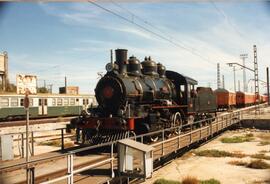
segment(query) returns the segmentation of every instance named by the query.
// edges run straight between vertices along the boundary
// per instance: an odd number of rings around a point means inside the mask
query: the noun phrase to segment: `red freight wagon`
[[[217,101],[217,105],[218,109],[228,109],[234,107],[232,106],[236,106],[236,93],[225,89],[216,89],[215,92]]]
[[[251,105],[253,105],[255,101],[255,94],[249,93],[239,91],[237,92],[236,93],[236,103],[237,107],[243,107]]]
[[[261,97],[262,101],[261,102],[263,103],[268,102],[268,96],[266,95],[262,95],[262,99]]]

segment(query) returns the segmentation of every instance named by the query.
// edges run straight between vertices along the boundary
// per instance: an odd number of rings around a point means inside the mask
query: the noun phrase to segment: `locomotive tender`
[[[76,126],[81,129],[84,129],[90,137],[104,134],[101,132],[123,132],[132,131],[136,134],[141,134],[161,129],[193,122],[195,120],[212,117],[212,114],[216,112],[216,98],[211,88],[199,87],[196,90],[197,81],[174,71],[166,71],[166,67],[159,63],[158,64],[149,57],[145,57],[144,61],[140,62],[136,57],[132,56],[128,59],[127,50],[122,49],[115,50],[116,61],[107,64],[106,67],[107,72],[98,82],[96,86],[95,93],[96,99],[98,103],[98,107],[88,109],[89,115],[84,115]]]

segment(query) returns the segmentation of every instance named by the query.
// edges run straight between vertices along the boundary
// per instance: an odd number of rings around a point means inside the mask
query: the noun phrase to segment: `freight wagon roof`
[[[236,93],[242,93],[246,95],[256,95],[254,93],[250,93],[241,91],[237,91]]]
[[[183,80],[187,83],[190,83],[195,85],[199,84],[198,83],[196,80],[186,76],[182,74],[178,73],[174,71],[167,70],[166,72],[166,76],[172,76],[179,78],[181,79],[179,80]],[[171,77],[167,77],[169,78]]]
[[[229,90],[222,88],[218,88],[220,89],[216,89],[215,92],[222,92],[235,93],[234,91]]]

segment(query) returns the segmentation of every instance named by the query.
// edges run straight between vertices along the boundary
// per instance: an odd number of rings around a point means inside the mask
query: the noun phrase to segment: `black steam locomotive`
[[[85,113],[76,126],[85,131],[88,139],[101,136],[108,135],[113,138],[115,134],[122,134],[115,139],[122,138],[121,135],[128,131],[132,131],[137,134],[145,133],[174,126],[179,126],[203,118],[209,118],[212,113],[216,112],[216,98],[211,88],[199,87],[195,90],[195,85],[197,85],[197,81],[191,78],[182,75],[174,71],[166,71],[166,68],[160,63],[156,64],[150,57],[145,57],[144,61],[140,62],[136,57],[132,56],[128,59],[127,56],[127,50],[123,49],[115,49],[116,61],[107,64],[106,67],[107,72],[98,82],[95,90],[95,94],[98,104],[97,108],[89,108],[89,113]]]

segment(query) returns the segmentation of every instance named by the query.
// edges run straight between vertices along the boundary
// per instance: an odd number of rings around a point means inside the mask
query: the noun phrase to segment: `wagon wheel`
[[[183,123],[182,117],[180,113],[181,112],[176,112],[173,117],[173,123],[174,127],[177,126],[178,126],[180,131],[176,130],[175,131],[176,134],[180,134]]]
[[[151,135],[150,138],[151,142],[157,142],[159,138],[159,136],[157,135]]]
[[[180,125],[180,129],[181,131],[182,123],[182,117],[180,113],[181,112],[177,112],[171,116],[171,127],[179,127]],[[174,134],[178,134],[180,133],[179,129],[174,129],[166,133],[166,137],[168,138],[172,136]]]

